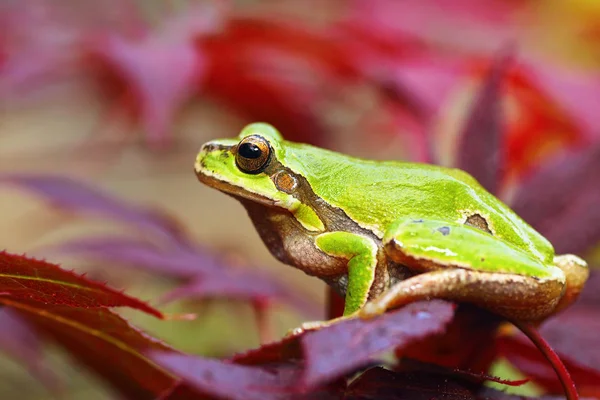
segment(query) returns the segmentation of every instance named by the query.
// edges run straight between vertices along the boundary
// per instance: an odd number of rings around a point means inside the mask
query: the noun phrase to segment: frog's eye
[[[236,158],[236,165],[244,172],[254,174],[260,173],[267,165],[270,159],[271,149],[268,142],[260,136],[256,135],[252,135],[241,140],[237,147]]]

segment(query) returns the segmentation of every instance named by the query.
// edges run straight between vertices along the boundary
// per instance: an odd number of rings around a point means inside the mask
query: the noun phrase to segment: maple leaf
[[[62,269],[57,265],[38,260],[17,256],[4,252],[0,252],[0,293],[13,299],[37,302],[48,305],[54,305],[84,308],[91,308],[125,306],[143,311],[162,319],[162,314],[142,301],[128,296],[103,284],[95,282],[71,272]]]
[[[174,385],[178,379],[159,367],[142,354],[150,349],[174,352],[170,347],[141,333],[107,307],[128,307],[140,310],[158,317],[163,317],[159,311],[138,300],[116,291],[98,282],[94,282],[49,263],[3,252],[0,256],[0,304],[9,308],[32,327],[36,333],[50,339],[64,347],[74,358],[93,370],[130,399],[153,399]]]
[[[0,346],[0,350],[19,362],[24,364],[30,373],[51,390],[57,390],[62,384],[46,364],[42,353],[43,345],[41,338],[36,334],[31,325],[13,310],[3,308],[0,312]]]

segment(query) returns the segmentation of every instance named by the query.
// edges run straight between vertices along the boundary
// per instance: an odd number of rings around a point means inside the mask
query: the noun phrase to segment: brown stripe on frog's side
[[[306,178],[294,172],[280,162],[273,156],[269,164],[263,172],[269,176],[278,189],[290,194],[304,204],[313,209],[328,231],[345,231],[360,234],[368,237],[372,239],[379,245],[382,241],[372,232],[362,227],[355,222],[341,209],[330,205],[315,194]]]

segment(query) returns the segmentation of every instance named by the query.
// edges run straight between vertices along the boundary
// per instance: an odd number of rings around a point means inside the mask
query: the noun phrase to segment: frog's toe
[[[571,304],[577,299],[589,276],[589,269],[586,262],[582,259],[575,255],[567,254],[562,255],[558,255],[554,257],[554,264],[565,274],[566,285],[565,292],[555,310],[559,311]]]
[[[381,315],[386,312],[386,307],[375,301],[370,301],[365,304],[358,312],[358,317],[364,320],[372,319]]]

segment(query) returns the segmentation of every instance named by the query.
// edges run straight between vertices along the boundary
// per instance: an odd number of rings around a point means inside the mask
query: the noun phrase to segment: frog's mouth
[[[196,175],[199,181],[222,192],[239,199],[246,199],[271,207],[276,207],[277,205],[276,201],[262,195],[250,192],[238,186],[236,186],[229,182],[220,179],[214,176],[207,174],[201,169],[196,169]]]

